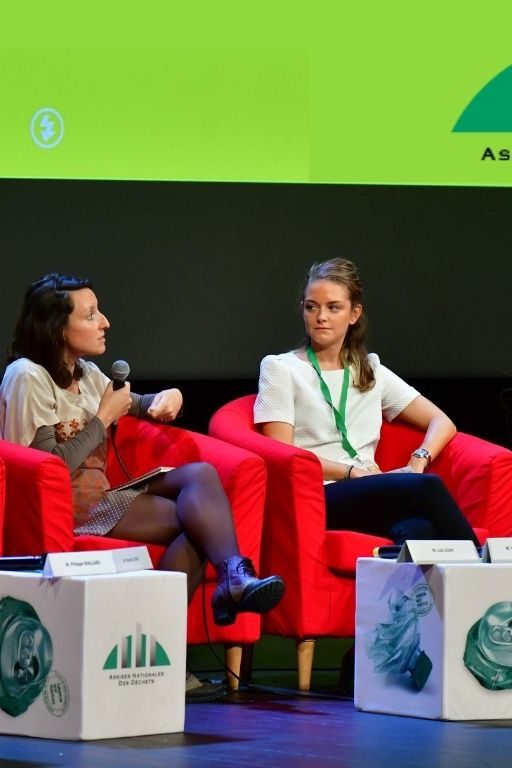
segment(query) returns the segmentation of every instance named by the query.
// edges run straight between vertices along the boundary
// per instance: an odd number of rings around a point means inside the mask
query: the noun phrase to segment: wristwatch
[[[430,465],[432,458],[430,452],[425,448],[421,447],[412,452],[411,456],[424,459],[427,461],[426,468]]]

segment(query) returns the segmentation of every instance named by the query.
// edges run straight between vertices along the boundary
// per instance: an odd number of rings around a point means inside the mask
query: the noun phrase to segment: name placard
[[[131,547],[114,550],[104,550],[80,552],[48,553],[42,573],[43,577],[52,578],[66,576],[76,576],[110,574],[153,568],[146,546],[140,547]]]
[[[111,550],[117,574],[118,573],[140,570],[152,569],[153,565],[146,545],[138,547],[133,547]]]
[[[488,538],[486,541],[482,551],[482,561],[490,563],[508,563],[512,562],[512,538]]]
[[[409,540],[404,543],[396,561],[399,562],[413,562],[419,564],[452,563],[465,563],[480,562],[480,557],[474,543],[470,540]]]

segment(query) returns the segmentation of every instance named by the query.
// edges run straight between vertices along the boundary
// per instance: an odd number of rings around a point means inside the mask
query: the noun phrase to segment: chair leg
[[[242,660],[242,646],[236,645],[224,645],[225,663],[227,668],[240,677],[241,664]],[[228,670],[226,680],[227,687],[229,691],[234,691],[238,690],[239,684],[238,678],[234,677]]]
[[[315,639],[306,639],[296,641],[298,677],[298,684],[299,690],[310,690],[315,644]]]

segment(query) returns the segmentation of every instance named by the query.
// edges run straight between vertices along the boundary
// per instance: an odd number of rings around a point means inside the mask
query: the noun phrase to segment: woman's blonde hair
[[[340,364],[352,365],[354,373],[354,385],[362,392],[369,390],[374,386],[375,378],[373,370],[368,360],[366,341],[368,329],[368,321],[363,310],[357,321],[349,327],[340,354]],[[313,264],[307,274],[302,293],[302,305],[303,305],[307,288],[312,283],[321,280],[327,280],[343,286],[347,289],[352,307],[362,304],[362,286],[356,266],[349,260],[341,258],[334,258],[323,262]]]

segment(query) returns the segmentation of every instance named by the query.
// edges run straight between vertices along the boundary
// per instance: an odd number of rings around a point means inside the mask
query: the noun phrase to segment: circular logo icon
[[[33,141],[40,147],[44,149],[51,149],[56,147],[62,140],[64,133],[64,122],[62,117],[58,111],[48,106],[37,111],[32,118],[30,125],[30,131]]]
[[[68,708],[70,698],[69,687],[63,675],[52,669],[46,680],[42,695],[46,707],[51,714],[57,717],[64,715]]]
[[[425,616],[432,610],[434,603],[434,599],[433,594],[430,588],[426,583],[416,585],[413,589],[411,597],[412,599],[413,613],[417,616]]]

